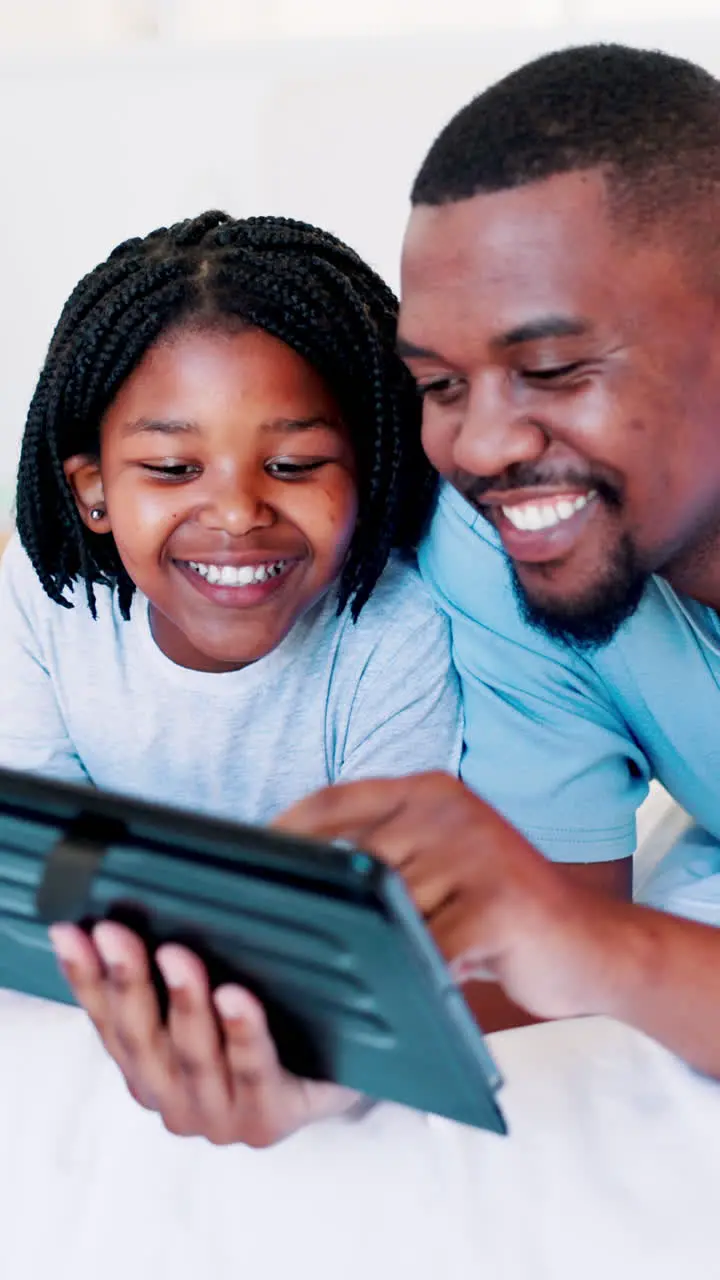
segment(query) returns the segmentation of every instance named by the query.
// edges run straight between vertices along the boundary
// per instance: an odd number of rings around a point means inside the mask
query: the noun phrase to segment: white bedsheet
[[[504,1140],[390,1106],[379,1108],[360,1123],[334,1122],[312,1128],[269,1152],[213,1148],[201,1141],[176,1139],[133,1103],[80,1013],[0,993],[0,1276],[9,1280],[253,1280],[449,1280],[468,1277],[496,1280],[633,1280],[720,1276],[716,1221],[720,1188],[720,1088],[696,1076],[643,1037],[604,1019],[581,1020],[497,1035],[492,1046],[508,1081],[503,1097],[513,1136]]]

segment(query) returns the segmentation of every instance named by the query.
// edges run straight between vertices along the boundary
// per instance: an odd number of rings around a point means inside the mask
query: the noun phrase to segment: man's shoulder
[[[423,579],[438,605],[451,619],[457,638],[484,633],[488,644],[491,636],[497,635],[527,650],[572,661],[572,651],[532,626],[524,616],[515,591],[512,572],[498,535],[491,525],[447,484],[440,491],[431,523],[419,550],[419,565]]]
[[[429,527],[419,549],[418,559],[421,574],[436,596],[445,604],[468,614],[481,622],[488,622],[498,612],[518,613],[510,568],[497,533],[484,517],[477,512],[449,485],[442,485]]]

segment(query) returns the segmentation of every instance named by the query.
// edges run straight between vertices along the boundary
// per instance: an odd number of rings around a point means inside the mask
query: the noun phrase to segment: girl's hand
[[[85,1008],[105,1047],[120,1068],[132,1096],[144,1107],[159,1113],[168,1131],[179,1136],[203,1136],[215,1145],[242,1143],[255,1148],[269,1147],[309,1123],[348,1111],[358,1100],[358,1095],[339,1086],[298,1079],[281,1067],[261,1004],[243,988],[228,984],[211,993],[205,968],[196,955],[179,945],[163,945],[155,955],[169,992],[169,1014],[163,1024],[143,942],[130,930],[112,921],[98,924],[90,938],[76,925],[55,925],[50,931],[58,960],[79,1004]]]

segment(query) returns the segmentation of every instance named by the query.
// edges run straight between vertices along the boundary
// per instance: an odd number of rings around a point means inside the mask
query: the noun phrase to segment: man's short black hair
[[[686,59],[609,43],[565,49],[536,59],[503,78],[464,107],[439,134],[421,168],[412,191],[412,204],[437,205],[518,187],[567,172],[604,169],[610,193],[629,214],[645,222],[680,209],[689,209],[720,188],[720,81]],[[720,222],[713,209],[713,225]]]

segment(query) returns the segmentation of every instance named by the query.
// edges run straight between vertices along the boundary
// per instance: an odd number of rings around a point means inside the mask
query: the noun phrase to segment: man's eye
[[[552,366],[535,369],[526,369],[521,372],[524,378],[542,382],[550,382],[572,376],[582,371],[585,367],[584,362],[579,361],[560,366]]]
[[[141,464],[144,470],[158,477],[173,480],[180,480],[190,478],[199,473],[200,469],[196,464],[169,461],[161,463],[145,463]]]
[[[423,400],[430,399],[437,403],[448,404],[459,398],[464,389],[464,383],[462,379],[457,377],[448,376],[437,378],[425,383],[417,383],[417,390]]]
[[[303,476],[318,470],[327,464],[328,459],[291,460],[287,459],[275,459],[266,464],[267,471],[274,477],[282,479],[290,479]]]

